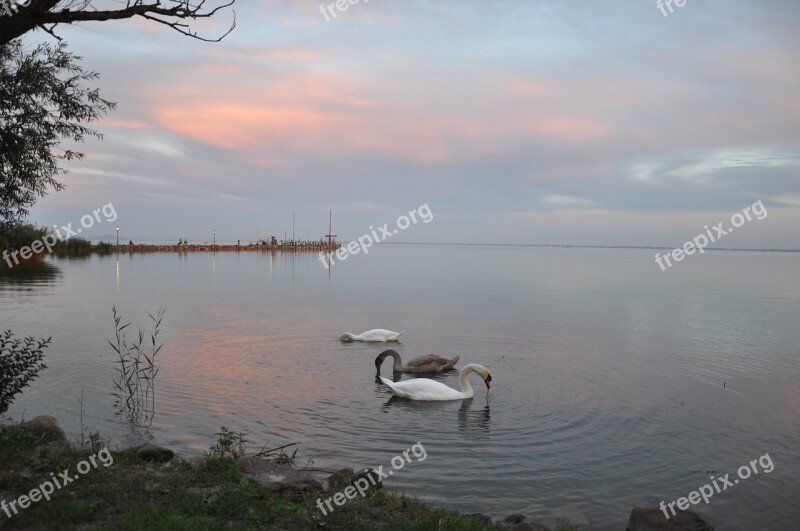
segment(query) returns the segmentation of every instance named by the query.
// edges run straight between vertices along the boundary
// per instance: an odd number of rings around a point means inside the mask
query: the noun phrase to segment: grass
[[[163,465],[141,461],[134,450],[112,452],[114,462],[109,468],[100,466],[54,493],[50,501],[41,500],[13,516],[11,522],[15,529],[181,530],[311,529],[352,530],[382,529],[397,530],[477,530],[495,529],[445,509],[433,508],[416,499],[382,490],[351,501],[324,517],[317,508],[316,500],[321,494],[280,494],[269,491],[245,477],[231,456],[217,457],[210,455],[190,461],[177,459]],[[52,444],[40,446],[35,438],[23,432],[0,433],[0,500],[10,501],[28,492],[50,478],[50,473],[68,470],[74,475],[77,463],[88,458],[92,452],[65,445]],[[0,511],[0,528],[8,524],[6,515]]]
[[[156,314],[148,314],[154,326],[148,334],[149,340],[145,341],[145,332],[139,328],[137,339],[129,344],[124,330],[133,323],[121,324],[122,318],[114,306],[112,312],[115,329],[115,342],[106,340],[118,356],[117,375],[114,381],[115,389],[113,395],[116,399],[117,408],[134,424],[151,424],[155,413],[155,381],[159,370],[155,360],[163,345],[157,342],[163,320],[164,308]]]
[[[59,240],[53,248],[53,254],[60,257],[87,257],[94,253],[101,255],[109,255],[114,253],[116,249],[115,245],[108,242],[101,241],[96,244],[92,244],[89,240],[79,237],[71,237],[65,240]]]

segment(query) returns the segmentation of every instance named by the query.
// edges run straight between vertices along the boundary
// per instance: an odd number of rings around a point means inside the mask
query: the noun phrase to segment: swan
[[[483,378],[487,389],[490,389],[492,378],[488,370],[484,366],[477,364],[470,364],[461,369],[460,376],[461,392],[437,381],[426,378],[418,378],[396,382],[381,377],[381,381],[390,388],[395,396],[406,398],[413,400],[434,401],[455,400],[471,398],[475,395],[467,377],[472,372],[476,372]]]
[[[357,335],[350,333],[345,333],[340,337],[340,341],[345,342],[357,341],[368,342],[380,342],[399,341],[399,336],[406,331],[396,332],[383,329],[372,329]]]
[[[427,373],[444,372],[453,369],[460,358],[460,356],[450,359],[444,358],[435,354],[430,354],[416,358],[403,365],[399,354],[395,350],[389,349],[376,356],[375,363],[378,374],[380,374],[380,368],[385,359],[390,356],[394,359],[393,372],[418,373]]]

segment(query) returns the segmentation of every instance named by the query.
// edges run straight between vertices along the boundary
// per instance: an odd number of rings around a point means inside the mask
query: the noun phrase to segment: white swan
[[[382,342],[399,341],[399,336],[406,331],[404,330],[399,332],[383,329],[372,329],[357,335],[350,333],[345,333],[340,337],[340,341],[345,342],[357,341],[368,342]]]
[[[467,378],[470,372],[476,372],[483,378],[486,386],[490,389],[492,379],[491,374],[484,366],[477,364],[470,364],[461,369],[460,376],[461,392],[435,380],[424,378],[419,378],[395,382],[381,377],[381,381],[390,388],[395,396],[416,400],[429,401],[458,400],[474,397],[474,392]]]

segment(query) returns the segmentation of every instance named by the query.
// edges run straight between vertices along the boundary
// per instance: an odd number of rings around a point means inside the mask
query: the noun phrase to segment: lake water
[[[83,390],[84,425],[111,436],[113,445],[136,444],[148,436],[115,415],[111,394],[115,355],[105,340],[113,337],[112,305],[137,326],[148,326],[147,313],[166,308],[155,420],[149,432],[156,442],[191,456],[208,449],[221,425],[248,432],[253,447],[299,442],[298,462],[311,455],[318,469],[389,465],[392,458],[418,441],[426,448],[428,459],[405,465],[385,485],[458,510],[503,516],[520,511],[537,520],[564,514],[598,529],[623,529],[632,507],[673,501],[710,482],[709,475],[730,473],[769,452],[775,470],[756,475],[692,508],[720,529],[793,529],[800,514],[800,253],[720,252],[692,256],[662,272],[648,250],[610,249],[384,245],[325,270],[315,254],[217,253],[124,255],[73,260],[48,258],[42,271],[0,275],[0,329],[12,329],[19,335],[54,336],[41,377],[13,404],[9,418],[53,414],[73,439],[81,435],[79,396]],[[487,366],[494,377],[490,394],[474,374],[475,399],[443,403],[422,403],[393,399],[375,377],[374,358],[386,345],[339,343],[341,332],[359,333],[372,327],[407,331],[396,348],[405,359],[432,352]],[[438,379],[458,388],[457,372]]]

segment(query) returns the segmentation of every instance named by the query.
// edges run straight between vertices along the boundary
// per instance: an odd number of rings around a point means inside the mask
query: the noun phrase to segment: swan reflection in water
[[[490,405],[487,399],[482,408],[479,400],[477,405],[474,398],[462,399],[457,413],[458,421],[458,430],[464,438],[475,440],[482,439],[488,439],[490,435]],[[431,413],[436,412],[436,420],[443,420],[439,412],[452,411],[454,406],[454,401],[417,401],[395,396],[391,396],[381,407],[382,412],[389,413],[392,408],[397,408],[417,414],[424,415],[429,419]]]
[[[488,438],[490,431],[490,407],[488,398],[483,408],[472,408],[473,403],[473,399],[463,400],[458,412],[459,426],[459,431],[463,433],[467,438],[474,439],[483,439]]]
[[[435,376],[430,378],[411,378],[400,381],[400,372],[394,371],[392,380],[376,376],[376,394],[384,393],[387,386],[394,394],[381,408],[387,413],[390,407],[396,407],[429,415],[434,410],[452,409],[451,403],[460,401],[458,413],[459,430],[469,438],[477,438],[488,436],[490,420],[489,399],[492,377],[487,368],[477,364],[469,364],[460,371],[459,379],[461,391],[456,390],[441,382]],[[474,392],[467,378],[472,371],[476,373],[484,380],[487,390],[485,407],[479,411],[470,411],[473,402]],[[379,368],[382,360],[380,355],[375,365]]]

